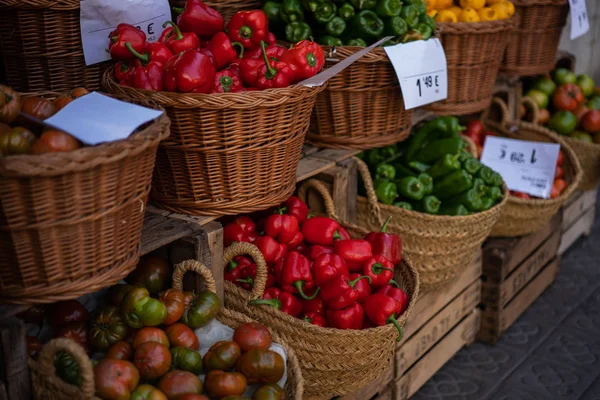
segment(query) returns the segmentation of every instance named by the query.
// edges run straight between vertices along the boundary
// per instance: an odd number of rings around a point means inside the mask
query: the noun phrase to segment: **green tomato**
[[[125,296],[121,308],[121,314],[126,324],[133,328],[138,329],[147,326],[156,326],[163,323],[167,316],[167,309],[165,305],[157,299],[151,298],[147,288],[137,287],[128,292]]]
[[[178,369],[190,372],[196,375],[201,374],[202,370],[202,357],[199,352],[194,350],[183,347],[176,347],[171,349],[172,361],[172,366],[174,369]]]
[[[540,91],[544,93],[548,96],[552,96],[554,93],[557,87],[553,80],[547,77],[541,77],[535,81],[531,88]]]
[[[586,142],[591,143],[595,142],[594,141],[590,134],[580,131],[573,131],[570,136],[572,138]]]
[[[582,74],[577,77],[576,83],[579,87],[583,93],[586,98],[591,96],[593,94],[595,85],[593,79],[588,75]]]
[[[207,324],[214,318],[219,311],[220,307],[220,300],[215,293],[208,291],[203,291],[193,298],[188,308],[184,312],[181,322],[193,329],[198,328]]]
[[[576,83],[577,79],[577,77],[575,73],[568,69],[564,68],[558,68],[552,72],[552,76],[554,81],[557,85],[560,85],[568,83]]]
[[[600,110],[600,96],[592,96],[588,101],[586,105],[588,109]]]
[[[571,134],[576,127],[577,123],[577,119],[575,115],[568,111],[559,111],[553,115],[548,123],[548,128],[562,135],[567,135]]]
[[[549,96],[544,92],[540,90],[534,89],[533,89],[528,92],[527,92],[526,96],[530,97],[537,105],[540,109],[543,109],[548,107],[549,101]]]
[[[60,351],[55,354],[53,362],[56,372],[57,376],[64,381],[70,384],[78,387],[81,386],[82,380],[79,366],[75,360],[72,355],[64,351]]]

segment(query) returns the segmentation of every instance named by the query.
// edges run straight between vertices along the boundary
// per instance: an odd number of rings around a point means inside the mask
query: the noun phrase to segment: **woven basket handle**
[[[216,283],[213,275],[210,269],[200,262],[195,260],[187,260],[175,265],[172,280],[172,286],[174,289],[183,290],[183,279],[186,272],[193,271],[202,277],[204,281],[206,290],[216,293]]]
[[[267,266],[264,258],[260,250],[253,244],[245,242],[236,242],[225,249],[223,257],[223,264],[225,269],[229,263],[236,256],[246,255],[251,257],[256,264],[257,268],[256,277],[250,296],[251,300],[262,299],[265,290],[267,278]]]
[[[492,105],[483,111],[480,118],[484,122],[490,120],[490,111],[493,105],[495,105],[499,107],[501,114],[500,116],[502,120],[498,122],[502,125],[501,126],[508,129],[511,124],[510,117],[510,113],[507,105],[503,100],[498,97],[494,97],[492,100]],[[499,123],[496,121],[490,121],[493,122]]]
[[[365,189],[367,194],[368,208],[368,217],[371,223],[377,226],[383,226],[384,221],[381,215],[381,210],[378,203],[374,188],[373,183],[367,164],[363,161],[355,157],[353,158],[357,164],[357,168],[364,183]]]
[[[313,189],[320,194],[322,198],[324,203],[327,216],[338,221],[340,220],[336,213],[334,202],[328,190],[323,183],[315,179],[309,179],[302,184],[298,190],[297,194],[300,199],[306,203],[307,201],[307,193],[309,189]]]
[[[523,97],[522,100],[522,104],[524,105],[531,110],[532,114],[532,118],[531,122],[534,123],[538,123],[540,111],[538,106],[532,98],[528,97]]]
[[[39,363],[42,371],[59,382],[69,385],[56,376],[56,370],[54,366],[54,358],[56,354],[61,351],[65,351],[71,355],[79,367],[79,371],[82,381],[79,389],[86,398],[92,398],[94,394],[95,390],[93,367],[90,359],[81,345],[70,339],[62,338],[53,339],[44,346],[39,355]]]

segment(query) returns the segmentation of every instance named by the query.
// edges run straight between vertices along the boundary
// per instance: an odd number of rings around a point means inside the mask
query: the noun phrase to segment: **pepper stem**
[[[269,60],[267,56],[265,42],[261,40],[261,47],[265,63],[267,70],[265,77],[268,79],[273,79],[277,73],[277,70],[271,66]]]
[[[297,290],[299,294],[303,299],[308,300],[313,300],[318,294],[320,290],[320,288],[319,288],[314,292],[312,296],[307,296],[303,291],[304,281],[296,281],[292,284]]]
[[[277,309],[281,309],[281,303],[279,299],[256,299],[258,300],[253,300],[248,303],[248,304],[253,305],[268,305]]]
[[[245,279],[237,279],[236,282],[245,283],[251,285],[255,284],[254,283],[254,279],[251,277],[249,277]]]
[[[391,279],[388,283],[388,285],[393,286],[399,288],[400,288],[400,285],[393,279]]]
[[[275,212],[275,214],[282,215],[287,211],[287,207],[279,207]]]
[[[228,265],[229,271],[230,271],[238,267],[239,263],[235,262],[236,261],[231,260]]]
[[[231,42],[232,47],[235,48],[237,45],[240,49],[240,51],[238,54],[238,58],[243,58],[244,52],[244,46],[239,42]]]
[[[371,266],[371,270],[374,274],[378,275],[382,273],[382,272],[386,270],[389,271],[394,271],[393,269],[385,267],[381,264],[380,263],[376,263]]]
[[[184,12],[185,10],[185,8],[177,7],[172,7],[172,9],[175,13],[180,14]]]
[[[312,52],[308,52],[305,57],[307,62],[309,66],[314,67],[317,65],[317,59],[314,53]]]
[[[355,285],[355,284],[362,279],[367,278],[370,284],[372,283],[372,278],[368,276],[360,276],[355,279],[351,281],[348,281],[348,283],[353,289]]]
[[[136,51],[132,46],[130,42],[125,42],[125,45],[132,54],[141,60],[144,65],[150,61],[150,56],[148,53],[144,54],[141,54]]]
[[[220,77],[219,81],[224,91],[225,92],[229,92],[230,89],[233,84],[233,80],[231,77],[227,76],[223,76],[221,77]]]
[[[173,30],[177,36],[177,39],[175,40],[180,40],[184,38],[178,26],[172,21],[167,21],[162,25],[164,29],[165,27],[166,29],[167,25],[171,25],[173,29]]]
[[[399,334],[396,340],[398,342],[402,339],[403,335],[403,331],[402,328],[398,322],[393,314],[389,316],[386,322],[394,324],[397,329],[399,333]]]
[[[385,233],[386,233],[387,227],[389,223],[392,218],[392,216],[389,216],[384,223],[380,231],[380,232]]]
[[[343,239],[339,232],[338,231],[337,229],[334,233],[333,238],[335,240],[339,240]]]
[[[246,25],[243,26],[239,28],[239,34],[242,38],[246,39],[250,39],[252,36],[253,31],[251,30],[253,29]]]

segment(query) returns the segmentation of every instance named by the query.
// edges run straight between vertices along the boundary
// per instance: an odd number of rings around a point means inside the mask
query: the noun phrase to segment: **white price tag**
[[[384,48],[394,68],[401,86],[405,107],[408,110],[427,104],[446,99],[448,90],[447,65],[446,57],[441,43],[438,38],[425,41],[417,41]]]
[[[549,198],[554,179],[560,144],[533,142],[491,136],[487,136],[482,153],[481,162],[495,171],[500,173],[510,190],[522,192],[541,198]]]
[[[586,7],[586,0],[569,0],[570,7],[571,21],[571,30],[570,39],[573,40],[583,35],[588,32],[590,27],[589,22],[588,15]]]

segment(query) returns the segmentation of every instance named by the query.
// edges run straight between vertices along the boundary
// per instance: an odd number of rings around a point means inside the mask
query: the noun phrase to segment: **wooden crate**
[[[562,255],[566,250],[572,246],[579,237],[589,235],[594,224],[597,189],[593,189],[585,192],[579,191],[574,193],[572,197],[568,200],[561,210],[562,214],[562,223],[561,230],[562,234],[558,254]]]
[[[476,339],[494,345],[502,335],[515,321],[554,280],[558,271],[560,260],[557,252],[561,236],[560,231],[561,217],[559,213],[544,228],[533,234],[517,238],[491,238],[483,246],[482,301],[481,329]]]

